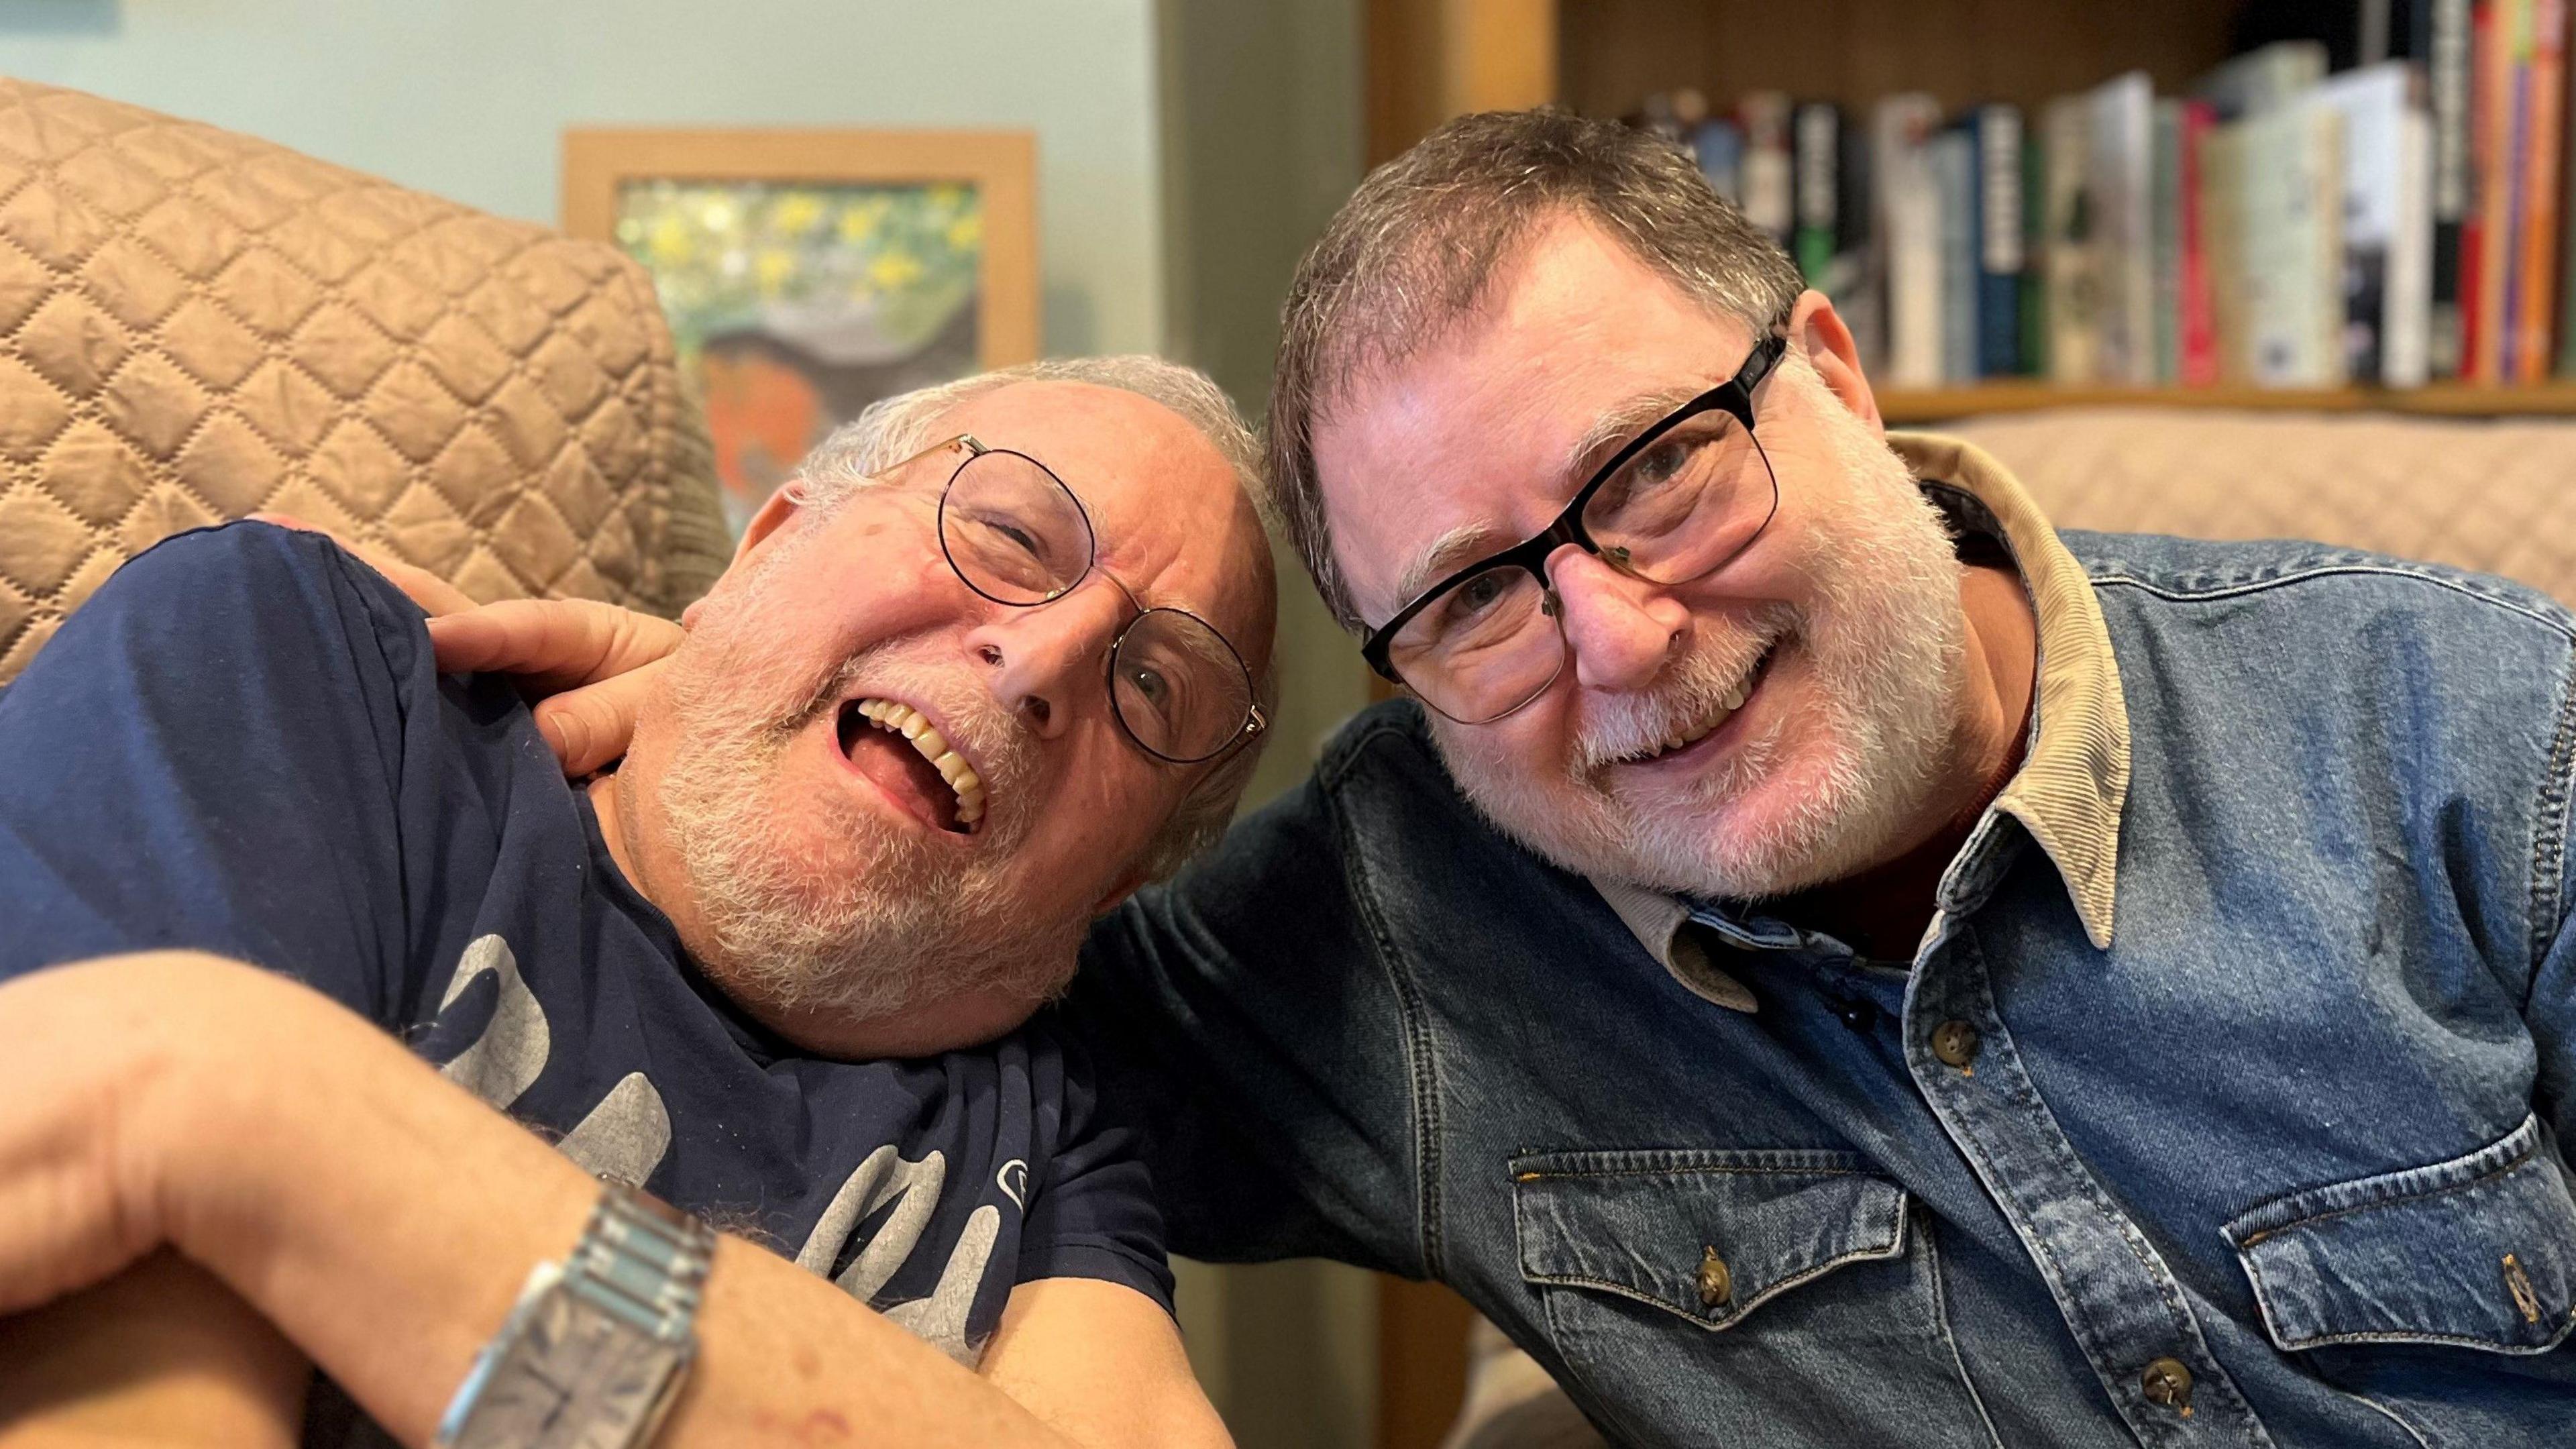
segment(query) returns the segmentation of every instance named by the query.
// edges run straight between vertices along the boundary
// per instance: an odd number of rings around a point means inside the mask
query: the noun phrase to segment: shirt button
[[[1726,1305],[1731,1299],[1731,1272],[1713,1246],[1704,1246],[1703,1255],[1696,1272],[1696,1285],[1700,1299],[1704,1306],[1713,1309]]]
[[[1932,1050],[1937,1059],[1951,1067],[1964,1070],[1973,1062],[1981,1045],[1980,1036],[1975,1027],[1966,1021],[1954,1019],[1942,1023],[1934,1029],[1931,1038]]]
[[[2193,1377],[2185,1364],[2167,1356],[2151,1362],[2143,1371],[2141,1385],[2144,1396],[2149,1402],[2175,1410],[2186,1418],[2191,1414],[2190,1401]]]

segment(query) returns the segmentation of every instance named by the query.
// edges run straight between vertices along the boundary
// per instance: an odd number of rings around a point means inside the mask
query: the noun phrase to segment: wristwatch
[[[444,1413],[432,1443],[435,1449],[640,1449],[649,1443],[682,1384],[695,1353],[694,1320],[713,1253],[716,1234],[701,1221],[623,1182],[608,1181],[574,1249],[563,1262],[537,1265],[500,1331],[481,1351]]]

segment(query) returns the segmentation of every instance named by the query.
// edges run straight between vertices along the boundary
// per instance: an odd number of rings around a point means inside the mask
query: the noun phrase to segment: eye
[[[1509,588],[1509,583],[1500,569],[1476,576],[1452,591],[1450,611],[1453,618],[1463,620],[1485,611],[1502,598]]]

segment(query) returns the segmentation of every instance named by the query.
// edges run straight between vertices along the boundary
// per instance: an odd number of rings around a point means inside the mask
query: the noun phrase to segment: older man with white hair
[[[1181,1355],[1149,1182],[1050,1015],[1085,926],[1223,824],[1265,723],[1272,600],[1265,544],[1242,487],[1251,439],[1204,377],[1144,358],[1026,366],[884,404],[825,446],[760,514],[646,698],[622,765],[571,789],[507,683],[441,675],[418,608],[322,536],[248,522],[174,538],[125,567],[0,699],[0,1312],[37,1309],[0,1325],[0,1443],[84,1430],[227,1443],[371,1440],[464,1445],[821,1442],[859,1432],[891,1441],[1164,1446],[1225,1438]],[[305,1358],[330,1375],[303,1413]]]

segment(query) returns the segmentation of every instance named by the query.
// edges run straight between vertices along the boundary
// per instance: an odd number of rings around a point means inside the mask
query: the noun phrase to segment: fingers
[[[283,528],[321,534],[371,566],[429,615],[438,616],[476,608],[475,599],[434,573],[406,561],[376,545],[362,543],[289,514],[269,512],[255,512],[247,517]]]
[[[542,701],[534,710],[536,724],[569,776],[580,777],[595,773],[619,759],[629,746],[640,706],[668,661],[658,658],[631,671]]]
[[[668,655],[685,635],[676,623],[591,600],[508,600],[431,620],[430,633],[439,669],[451,673],[499,671],[517,675],[527,686],[542,692],[569,689],[620,676]]]

